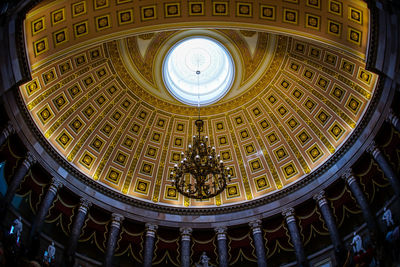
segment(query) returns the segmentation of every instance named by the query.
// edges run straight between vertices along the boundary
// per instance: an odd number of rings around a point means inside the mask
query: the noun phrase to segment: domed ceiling
[[[368,10],[364,1],[309,0],[265,1],[258,3],[226,1],[217,2],[203,1],[149,1],[98,0],[94,1],[44,1],[28,13],[25,23],[27,52],[33,80],[20,87],[20,94],[28,112],[42,136],[64,160],[80,171],[83,179],[93,179],[105,187],[136,199],[172,206],[193,207],[208,207],[241,203],[272,194],[307,176],[332,157],[347,140],[359,123],[373,95],[377,76],[365,70],[365,57],[368,33]],[[227,166],[231,169],[232,180],[224,193],[214,198],[201,201],[184,198],[172,187],[169,173],[189,143],[195,130],[194,122],[197,118],[197,108],[177,101],[165,87],[162,77],[163,58],[177,42],[191,36],[202,36],[216,40],[224,46],[232,56],[235,66],[235,75],[232,87],[222,99],[215,103],[201,108],[201,115],[205,123],[204,135],[208,135]]]

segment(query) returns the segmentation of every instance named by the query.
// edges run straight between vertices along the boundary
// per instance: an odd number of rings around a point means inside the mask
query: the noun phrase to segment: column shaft
[[[86,218],[87,212],[91,205],[91,203],[85,199],[81,199],[81,202],[74,220],[73,224],[69,241],[67,246],[65,250],[65,260],[69,262],[73,262],[75,252],[81,231]]]
[[[57,180],[58,179],[53,178],[50,186],[45,196],[33,221],[31,227],[29,238],[31,240],[34,235],[41,232],[41,228],[43,224],[45,218],[51,205],[53,202],[58,190],[62,185],[61,181]]]
[[[156,231],[158,228],[158,226],[154,224],[146,223],[146,238],[144,252],[144,256],[143,267],[150,267],[152,266],[152,262],[154,250],[155,236]]]
[[[263,239],[261,227],[261,223],[260,219],[255,221],[249,223],[249,224],[252,230],[252,234],[254,243],[256,249],[257,261],[258,267],[266,267],[267,265],[265,250],[264,240]]]
[[[325,191],[321,191],[321,192],[314,196],[314,198],[317,202],[329,232],[332,243],[334,247],[336,260],[338,265],[342,266],[345,260],[344,249],[339,233],[337,228],[336,223],[331,210],[325,197],[324,192]]]
[[[33,163],[35,163],[35,159],[33,157],[30,153],[28,153],[26,158],[19,167],[12,178],[11,179],[10,183],[8,186],[7,191],[4,197],[4,206],[7,207],[12,201],[15,195],[15,193],[20,184],[25,176],[27,174]]]
[[[304,249],[300,235],[300,233],[294,215],[294,209],[290,208],[290,209],[285,210],[284,209],[283,214],[286,220],[290,235],[295,251],[298,266],[309,266],[309,264],[305,255]]]
[[[124,218],[123,216],[119,214],[113,213],[112,216],[112,220],[110,228],[109,235],[107,241],[105,254],[105,258],[103,266],[106,267],[110,267],[112,266],[113,258],[114,253],[118,237],[120,230],[121,224]]]
[[[220,227],[215,229],[217,236],[218,253],[219,265],[221,267],[228,267],[228,260],[227,245],[227,241],[226,232],[227,228],[225,227]]]
[[[180,228],[181,234],[181,266],[184,267],[189,267],[191,266],[190,255],[190,242],[192,229],[190,228]]]
[[[10,121],[9,121],[6,126],[3,130],[1,134],[0,135],[0,147],[2,146],[11,134],[15,132],[15,131]]]
[[[373,141],[370,147],[368,150],[371,154],[374,159],[378,164],[383,171],[385,176],[388,178],[389,182],[390,182],[395,194],[399,199],[400,197],[400,182],[395,171],[393,169],[391,165],[385,156],[381,151],[376,145]]]
[[[387,119],[387,121],[391,123],[396,130],[396,131],[400,132],[400,119],[394,114],[393,110],[390,109]]]
[[[350,170],[345,173],[344,177],[352,193],[360,207],[362,211],[363,216],[369,230],[372,234],[376,236],[378,234],[378,230],[377,225],[372,212],[370,209],[368,202],[362,190],[351,171],[352,170]]]

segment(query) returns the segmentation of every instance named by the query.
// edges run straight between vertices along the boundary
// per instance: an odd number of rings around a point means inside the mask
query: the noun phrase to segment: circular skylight
[[[163,69],[163,76],[164,82],[168,90],[175,98],[184,103],[190,105],[199,105],[203,106],[208,105],[217,101],[225,95],[230,88],[232,84],[234,76],[234,64],[231,56],[225,47],[218,42],[212,39],[204,37],[193,37],[184,40],[175,45],[167,54],[164,60]]]

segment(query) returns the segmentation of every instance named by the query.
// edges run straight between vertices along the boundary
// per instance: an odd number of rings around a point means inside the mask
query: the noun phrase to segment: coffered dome
[[[122,196],[164,207],[198,208],[228,206],[274,197],[277,192],[298,189],[300,180],[311,181],[334,163],[337,154],[358,126],[374,94],[377,77],[365,69],[366,38],[368,25],[367,8],[361,3],[354,9],[362,16],[361,20],[338,16],[331,5],[327,19],[320,9],[312,9],[314,16],[306,12],[311,7],[290,11],[284,9],[284,17],[265,25],[269,13],[260,6],[266,12],[247,21],[243,8],[236,10],[236,16],[244,17],[228,24],[225,17],[206,15],[202,23],[192,23],[193,14],[182,11],[182,17],[178,22],[167,15],[147,18],[154,6],[141,6],[141,20],[129,20],[133,14],[131,3],[116,5],[107,2],[107,8],[95,8],[92,12],[80,13],[76,5],[72,5],[73,19],[56,21],[59,13],[66,17],[64,4],[49,4],[45,1],[27,15],[25,23],[28,56],[32,72],[32,81],[20,86],[20,94],[27,111],[40,133],[40,137],[60,156],[60,162],[75,168],[77,178],[103,187],[104,192],[116,192]],[[195,130],[194,122],[198,116],[197,104],[200,99],[202,118],[205,122],[204,134],[210,136],[210,141],[231,171],[232,179],[224,193],[214,198],[203,201],[184,199],[171,185],[170,172],[180,155],[186,148]],[[341,32],[335,32],[335,25],[330,17],[339,21]]]

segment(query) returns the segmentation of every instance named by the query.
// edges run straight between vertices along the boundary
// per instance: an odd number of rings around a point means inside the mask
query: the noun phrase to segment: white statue
[[[392,217],[392,213],[390,209],[387,209],[385,206],[384,208],[384,212],[382,218],[382,219],[386,224],[387,227],[394,226],[394,222]]]
[[[44,261],[46,261],[50,263],[55,257],[55,255],[56,249],[54,245],[54,241],[52,241],[52,242],[48,247],[46,251],[44,253]]]
[[[21,216],[20,216],[14,220],[10,230],[10,234],[13,234],[17,236],[17,238],[19,238],[23,229],[23,225],[21,220]]]
[[[356,253],[365,252],[367,252],[364,249],[362,245],[362,240],[360,236],[354,232],[353,237],[352,243],[351,244],[353,248],[353,251],[356,255]]]
[[[207,267],[212,266],[208,264],[210,263],[208,263],[210,259],[206,254],[206,252],[203,252],[201,256],[200,255],[200,260],[198,264],[196,264],[196,267]]]
[[[54,259],[56,250],[54,245],[54,241],[52,241],[52,242],[48,247],[47,252],[48,250],[48,254],[50,258]]]

